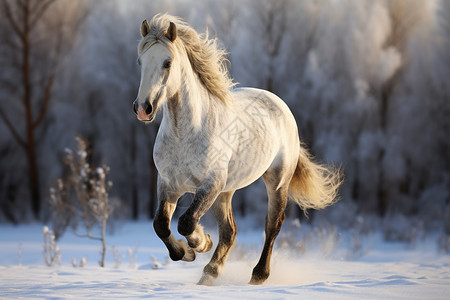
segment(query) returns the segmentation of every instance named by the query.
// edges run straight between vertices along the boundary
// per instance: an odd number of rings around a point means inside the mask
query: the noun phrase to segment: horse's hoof
[[[181,240],[181,239],[172,244],[168,243],[167,246],[169,251],[169,255],[170,257],[173,261],[177,261],[181,260],[185,256],[186,250],[188,247],[184,242],[185,241]]]
[[[187,247],[185,250],[184,257],[183,255],[182,261],[191,262],[195,260],[196,256],[194,250],[191,248]]]
[[[252,278],[249,283],[249,284],[254,285],[260,285],[264,283],[265,281],[265,279],[256,279],[252,277]]]
[[[209,252],[207,251],[211,250],[213,244],[209,234],[206,234],[204,238],[205,239],[203,244],[202,247],[198,247],[194,248],[195,251],[200,253]]]
[[[169,252],[169,256],[172,261],[178,261],[182,259],[184,255],[184,253],[181,253],[181,256],[180,253],[173,252]]]
[[[203,251],[203,252],[207,252],[210,251],[213,245],[213,243],[211,239],[209,234],[207,234],[206,237],[205,247]]]
[[[264,283],[269,276],[269,274],[265,274],[259,275],[253,274],[251,279],[249,283],[249,284],[256,285],[260,285]]]
[[[211,286],[215,280],[216,279],[212,276],[208,274],[203,274],[201,278],[197,284],[200,285]]]

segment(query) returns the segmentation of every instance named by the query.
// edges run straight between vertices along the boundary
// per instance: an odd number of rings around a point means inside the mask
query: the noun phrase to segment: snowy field
[[[450,256],[438,253],[435,238],[420,239],[413,247],[404,243],[385,243],[378,233],[356,238],[350,233],[341,233],[331,230],[314,230],[304,226],[300,229],[286,223],[273,255],[271,275],[264,285],[258,286],[248,285],[252,269],[258,258],[263,236],[262,230],[245,229],[245,222],[237,220],[239,230],[236,243],[225,269],[214,285],[210,287],[195,285],[211,254],[199,254],[195,262],[189,263],[166,261],[167,251],[155,235],[150,222],[126,223],[116,227],[114,234],[108,236],[108,248],[105,269],[98,266],[100,243],[77,237],[69,232],[58,242],[62,257],[61,265],[50,267],[45,266],[42,252],[43,246],[42,225],[0,226],[0,298],[45,299],[74,298],[109,299],[164,298],[226,299],[349,299],[450,299]],[[217,241],[216,229],[209,228],[213,241]],[[296,231],[310,232],[298,240]],[[87,259],[86,267],[80,268],[79,264],[83,257]],[[75,259],[77,267],[71,266]]]

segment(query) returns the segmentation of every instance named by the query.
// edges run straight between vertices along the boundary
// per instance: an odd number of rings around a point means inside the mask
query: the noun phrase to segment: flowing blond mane
[[[208,91],[225,103],[232,101],[231,90],[235,84],[229,75],[225,64],[229,62],[226,57],[227,53],[224,49],[219,49],[217,38],[209,39],[207,31],[205,34],[199,34],[191,27],[179,18],[166,14],[157,14],[150,20],[150,31],[140,42],[138,46],[139,53],[146,49],[146,45],[150,45],[157,41],[167,46],[168,48],[175,47],[179,50],[185,50],[189,60],[193,69],[198,75],[201,81]],[[164,36],[170,24],[172,21],[176,25],[177,33],[177,37],[173,44]]]

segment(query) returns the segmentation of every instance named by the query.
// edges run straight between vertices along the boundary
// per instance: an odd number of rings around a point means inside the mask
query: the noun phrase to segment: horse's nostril
[[[138,106],[137,101],[134,101],[133,104],[133,110],[136,115],[137,113],[137,108]]]
[[[145,112],[148,116],[152,111],[152,107],[153,106],[149,105],[145,108]]]

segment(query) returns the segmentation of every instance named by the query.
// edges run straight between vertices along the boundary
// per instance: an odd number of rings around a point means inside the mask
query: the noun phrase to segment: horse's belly
[[[230,174],[227,181],[224,191],[234,191],[245,187],[249,185],[254,182],[264,174],[265,170],[263,171],[259,170],[259,172],[253,172],[250,174],[246,174],[246,176],[242,176],[245,174],[238,174],[241,172],[237,172],[234,174]]]

